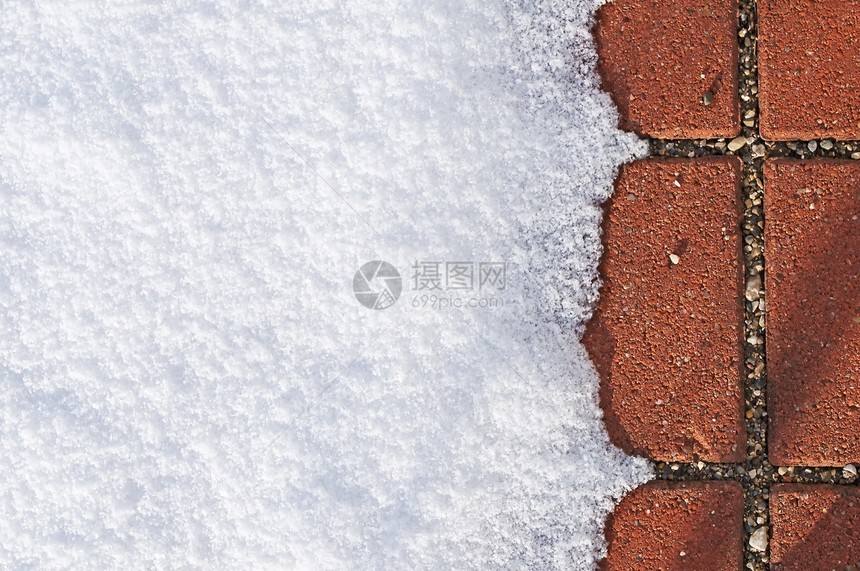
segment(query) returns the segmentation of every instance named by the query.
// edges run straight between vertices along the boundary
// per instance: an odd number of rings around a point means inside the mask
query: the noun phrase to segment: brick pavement
[[[737,24],[738,0],[715,0],[694,4],[686,0],[630,0],[608,3],[601,8],[595,35],[600,52],[599,73],[623,117],[623,127],[641,135],[664,138],[708,138],[737,136],[740,131],[737,76],[738,54],[734,36]]]
[[[770,509],[773,528],[772,553],[772,569],[782,571],[798,571],[860,569],[860,488],[845,486],[779,484],[774,486]]]
[[[685,568],[705,568],[715,571],[738,571],[743,557],[743,529],[741,523],[743,502],[741,486],[734,482],[673,482],[658,481],[645,484],[624,497],[607,524],[608,555],[601,565],[602,571],[625,571]]]
[[[790,159],[773,159],[765,163],[765,215],[767,219],[765,242],[768,255],[766,287],[769,301],[767,334],[769,365],[768,409],[771,419],[769,451],[772,462],[779,465],[840,466],[860,460],[860,298],[860,161],[824,159],[805,161]]]
[[[860,10],[860,0],[823,1],[819,0],[759,0],[759,43],[761,130],[764,137],[771,140],[804,140],[820,138],[860,139]]]
[[[694,159],[651,159],[634,162],[623,169],[615,185],[615,199],[609,203],[603,225],[605,248],[600,271],[604,282],[598,311],[589,323],[583,339],[602,378],[600,395],[608,429],[614,441],[627,452],[665,461],[739,462],[744,458],[742,363],[743,276],[740,230],[740,191],[741,161],[735,157],[710,157]]]
[[[605,213],[601,300],[583,339],[601,377],[601,400],[611,440],[624,450],[653,459],[658,479],[629,493],[607,523],[607,569],[860,569],[860,294],[860,0],[613,0],[599,11],[595,32],[603,84],[620,109],[622,127],[652,138],[652,155],[680,158],[641,160],[622,169]]]

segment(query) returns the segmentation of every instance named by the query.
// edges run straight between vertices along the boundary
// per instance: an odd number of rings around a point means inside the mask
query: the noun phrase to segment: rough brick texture
[[[738,462],[744,458],[743,396],[741,379],[743,308],[741,297],[743,278],[740,245],[740,161],[732,156],[694,159],[653,159],[635,162],[623,168],[604,219],[604,256],[600,267],[604,283],[596,313],[587,326],[583,340],[601,376],[600,398],[611,439],[626,452],[661,460]]]
[[[778,140],[827,138],[860,139],[860,33],[860,0],[758,0],[759,47],[758,58],[760,81],[759,104],[761,112],[761,133],[765,139]]]
[[[843,486],[779,484],[773,487],[770,503],[770,516],[772,527],[772,538],[770,542],[772,571],[842,571],[846,569],[860,569],[860,488]]]
[[[776,158],[765,163],[765,221],[767,317],[769,445],[771,461],[777,465],[841,466],[860,459],[860,281],[860,162],[820,159],[805,161]]]
[[[603,571],[663,570],[668,571],[738,571],[742,566],[743,540],[742,534],[743,498],[740,486],[734,482],[687,482],[683,483],[651,482],[636,489],[623,498],[607,522],[606,535],[609,553],[600,566]]]
[[[737,31],[738,9],[737,0],[616,0],[601,6],[595,31],[599,57],[599,69],[604,89],[610,92],[622,116],[622,128],[656,138],[703,138],[732,137],[740,133],[737,75],[738,59]]]

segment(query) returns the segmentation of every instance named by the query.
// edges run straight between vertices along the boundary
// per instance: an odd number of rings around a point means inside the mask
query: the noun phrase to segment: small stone
[[[757,469],[753,469],[749,471],[749,476],[751,479],[755,479],[756,478],[758,474]]]
[[[765,155],[765,146],[762,144],[757,144],[752,146],[752,151],[754,159],[755,158],[760,157],[764,157]]]
[[[745,296],[748,301],[754,301],[758,300],[761,294],[762,284],[761,276],[758,273],[750,278],[747,282],[746,287],[746,291]]]
[[[857,467],[852,464],[847,464],[843,469],[844,475],[846,478],[851,477],[857,477],[858,473]]]
[[[674,254],[670,254],[669,256],[671,263],[676,265],[680,262],[680,258],[678,255]]]
[[[827,150],[831,150],[834,146],[832,141],[826,139],[821,141],[820,145],[822,149]]]
[[[768,531],[767,527],[758,527],[752,534],[749,541],[749,545],[752,550],[758,552],[763,553],[767,550],[768,540]]]
[[[855,160],[860,160],[860,152],[854,152],[856,153],[852,153],[851,158]]]
[[[711,91],[709,91],[704,94],[703,99],[703,104],[706,106],[710,105],[713,101],[714,95]]]
[[[818,147],[818,145],[816,141],[815,140],[811,140],[807,145],[807,149],[808,148],[810,152],[815,152]]]
[[[739,136],[734,139],[728,143],[728,149],[731,151],[737,151],[747,144],[747,139],[743,136]]]

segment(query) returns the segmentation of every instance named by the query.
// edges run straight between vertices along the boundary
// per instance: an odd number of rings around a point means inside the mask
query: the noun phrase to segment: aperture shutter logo
[[[387,262],[378,260],[365,263],[355,274],[353,282],[353,290],[358,301],[367,308],[378,310],[388,308],[397,301],[402,291],[402,279],[397,269]]]

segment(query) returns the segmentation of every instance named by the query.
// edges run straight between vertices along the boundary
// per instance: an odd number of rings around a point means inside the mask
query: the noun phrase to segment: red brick
[[[770,517],[772,525],[772,538],[770,543],[772,571],[841,571],[846,568],[860,569],[860,488],[842,486],[779,484],[773,487],[770,503]]]
[[[604,282],[597,311],[587,326],[583,341],[601,377],[600,399],[611,440],[627,452],[660,460],[734,462],[744,459],[743,394],[741,380],[743,309],[741,298],[743,282],[740,242],[740,161],[735,156],[694,159],[651,159],[632,163],[622,170],[604,218],[604,255],[600,269]],[[679,263],[673,264],[669,255],[679,255]]]
[[[760,98],[761,132],[764,139],[779,140],[827,138],[860,139],[860,10],[860,0],[758,0]]]
[[[765,279],[767,308],[768,406],[770,423],[769,450],[771,462],[778,465],[840,466],[860,459],[860,269],[860,162],[820,159],[808,161],[778,159],[765,162],[765,245],[767,264]]]
[[[734,137],[740,133],[740,122],[737,78],[738,58],[737,32],[738,0],[616,0],[604,5],[599,11],[595,33],[599,58],[599,69],[604,89],[610,92],[622,116],[621,128],[656,138],[703,138]],[[710,91],[714,100],[708,105],[704,105],[704,97]]]
[[[605,571],[665,570],[694,571],[737,571],[741,568],[743,553],[743,498],[740,486],[734,482],[650,482],[631,492],[622,499],[607,522],[606,531],[609,552],[600,567]]]

